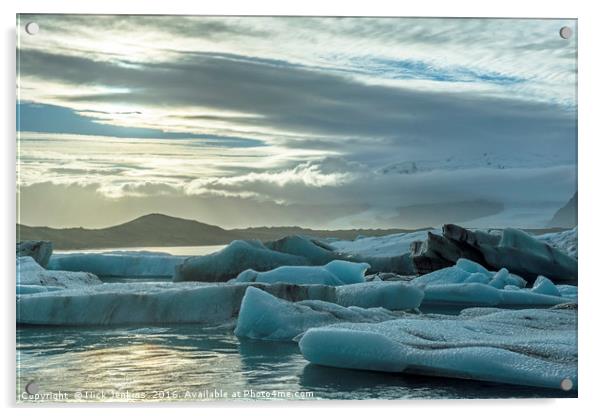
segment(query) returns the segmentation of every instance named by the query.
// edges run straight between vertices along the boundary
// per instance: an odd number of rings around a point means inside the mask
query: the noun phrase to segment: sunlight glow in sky
[[[18,98],[20,222],[31,225],[103,227],[126,221],[143,214],[159,212],[228,227],[268,225],[298,225],[319,228],[379,227],[418,227],[450,221],[497,226],[542,227],[576,190],[576,37],[565,41],[558,36],[559,27],[570,26],[576,35],[576,21],[499,19],[275,18],[145,16],[21,15],[18,30]],[[446,207],[468,202],[475,207],[459,220],[445,217]],[[37,36],[27,36],[24,25],[33,20],[41,26]],[[426,208],[439,214],[427,219],[419,215]]]

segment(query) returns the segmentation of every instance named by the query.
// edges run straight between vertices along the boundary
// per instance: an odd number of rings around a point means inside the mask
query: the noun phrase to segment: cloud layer
[[[34,20],[42,27],[39,36],[24,36],[20,26],[19,53],[19,81],[21,140],[19,174],[22,222],[53,225],[106,225],[154,210],[229,226],[297,224],[312,226],[420,226],[437,221],[437,215],[421,218],[409,213],[408,207],[435,204],[445,222],[445,204],[473,204],[476,200],[506,212],[491,221],[528,226],[539,225],[576,190],[576,39],[563,41],[556,32],[561,25],[575,26],[575,22],[557,20],[250,18],[22,15],[21,24]],[[92,206],[106,206],[100,218],[82,213],[67,215],[68,204],[45,204],[46,212],[38,209],[41,201],[52,201],[56,194],[66,201],[84,199]],[[494,211],[475,209],[469,221]]]

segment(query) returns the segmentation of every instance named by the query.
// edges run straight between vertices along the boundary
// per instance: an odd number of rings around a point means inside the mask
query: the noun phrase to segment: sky
[[[17,101],[18,154],[17,173],[20,224],[60,227],[106,227],[154,212],[198,220],[227,228],[290,225],[318,228],[415,228],[451,222],[478,227],[543,227],[576,191],[577,109],[577,29],[575,20],[257,17],[21,15],[18,20]],[[560,27],[571,26],[575,35],[566,41],[558,35]],[[30,36],[23,28],[32,20],[39,24],[40,32]]]

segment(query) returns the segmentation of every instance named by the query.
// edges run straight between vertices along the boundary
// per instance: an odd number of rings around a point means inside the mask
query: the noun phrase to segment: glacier
[[[344,307],[334,303],[316,300],[307,300],[294,303],[276,297],[262,290],[250,286],[245,293],[234,333],[240,337],[267,340],[291,341],[309,328],[344,322],[379,322],[399,318],[402,314],[393,312],[381,307],[377,308]]]
[[[391,372],[403,372],[559,389],[564,379],[572,381],[572,389],[577,390],[577,364],[576,311],[568,309],[543,309],[509,310],[485,308],[467,309],[458,316],[411,316],[379,323],[343,323],[308,329],[299,340],[299,347],[304,357],[313,364],[352,369]]]
[[[175,268],[185,260],[187,256],[176,256],[165,253],[142,251],[117,251],[102,253],[77,253],[53,254],[50,258],[48,269],[55,270],[78,271],[87,272],[104,277],[156,277],[171,278],[175,272]]]
[[[336,286],[340,285],[365,282],[364,275],[371,265],[364,263],[356,263],[339,260],[334,260],[323,266],[282,266],[272,270],[263,272],[258,272],[252,269],[245,270],[231,281],[236,282],[289,283],[294,284],[319,284]]]
[[[542,275],[538,277],[531,288],[527,288],[527,281],[518,275],[510,273],[507,269],[503,268],[496,272],[489,271],[479,264],[466,259],[459,259],[455,265],[416,278],[410,283],[421,288],[424,292],[423,306],[444,305],[461,307],[476,306],[523,307],[540,307],[551,306],[576,301],[577,287],[568,285],[562,285],[562,291],[551,281]]]
[[[85,287],[91,285],[101,285],[102,283],[100,279],[92,273],[81,272],[46,270],[41,266],[32,258],[28,256],[23,256],[16,259],[16,272],[17,291],[23,293],[31,293],[34,289],[29,286],[69,288]]]

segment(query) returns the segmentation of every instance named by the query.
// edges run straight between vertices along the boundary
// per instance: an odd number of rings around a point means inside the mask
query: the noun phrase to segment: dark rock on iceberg
[[[532,284],[539,275],[543,275],[558,283],[577,284],[577,261],[573,258],[562,252],[520,230],[507,228],[500,234],[488,233],[481,231],[472,231],[453,224],[445,224],[442,236],[429,233],[426,241],[413,244],[411,248],[412,261],[417,273],[424,274],[453,265],[460,258],[468,259],[478,263],[490,270],[508,269],[511,273],[519,274]]]

